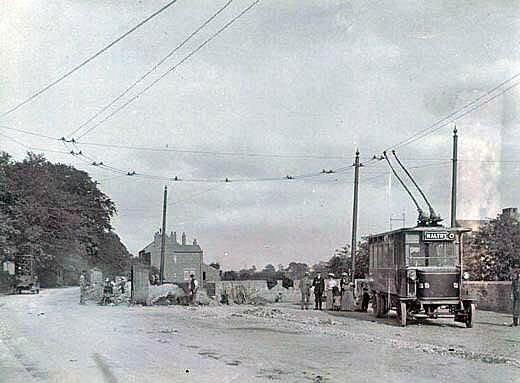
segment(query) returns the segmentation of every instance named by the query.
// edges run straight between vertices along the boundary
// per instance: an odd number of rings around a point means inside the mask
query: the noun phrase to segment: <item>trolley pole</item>
[[[451,226],[452,228],[457,226],[456,222],[457,212],[457,171],[458,149],[458,140],[457,129],[455,126],[453,133],[453,146],[452,169],[452,179],[451,202]]]
[[[163,207],[162,222],[161,244],[160,263],[160,284],[162,285],[164,281],[164,274],[165,252],[166,229],[166,220],[167,198],[167,186],[165,186],[164,189]]]
[[[358,200],[359,178],[359,167],[363,165],[359,162],[359,150],[356,150],[356,155],[354,165],[354,190],[353,205],[352,228],[352,240],[351,244],[352,278],[353,283],[355,279],[355,270],[356,268],[355,263],[357,248],[357,229],[358,207]]]

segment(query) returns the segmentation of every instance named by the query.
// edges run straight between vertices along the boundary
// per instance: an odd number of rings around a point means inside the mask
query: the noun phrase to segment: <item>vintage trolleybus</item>
[[[419,226],[412,228],[404,228],[368,237],[369,253],[369,277],[372,293],[373,310],[376,317],[382,317],[391,309],[396,309],[398,322],[405,327],[408,319],[443,318],[454,318],[455,321],[464,323],[471,328],[475,318],[475,304],[473,300],[463,296],[462,281],[470,276],[463,272],[462,259],[462,235],[470,229],[456,228],[445,228],[441,226]]]

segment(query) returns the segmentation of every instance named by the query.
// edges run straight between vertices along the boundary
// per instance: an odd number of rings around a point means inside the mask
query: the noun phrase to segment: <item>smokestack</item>
[[[186,235],[184,231],[182,234],[182,245],[186,245]]]
[[[173,240],[175,244],[178,244],[177,239],[177,235],[176,231],[174,232],[173,233]]]

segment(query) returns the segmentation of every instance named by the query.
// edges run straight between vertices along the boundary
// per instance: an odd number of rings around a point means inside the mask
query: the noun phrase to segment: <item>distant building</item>
[[[212,282],[220,280],[219,271],[203,263],[203,251],[195,238],[191,244],[187,244],[186,239],[186,235],[183,231],[180,244],[177,240],[177,233],[175,231],[165,238],[164,275],[164,282],[180,284],[188,282],[192,273],[200,282]],[[139,259],[143,263],[156,268],[160,271],[161,255],[161,241],[162,235],[160,231],[155,233],[154,240],[139,252]]]
[[[516,219],[519,219],[518,209],[513,207],[509,207],[511,208],[506,208],[502,209],[502,216],[508,217]]]

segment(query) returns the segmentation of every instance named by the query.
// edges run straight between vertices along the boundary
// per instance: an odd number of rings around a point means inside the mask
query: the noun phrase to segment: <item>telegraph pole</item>
[[[164,274],[165,252],[166,229],[166,220],[167,198],[167,186],[165,186],[164,189],[163,207],[162,224],[161,242],[160,265],[160,284],[162,285],[164,281]]]
[[[390,230],[393,230],[392,224],[395,220],[396,221],[402,222],[402,226],[404,229],[405,225],[405,214],[403,211],[402,216],[402,218],[393,218],[393,216],[391,213],[390,217],[389,222],[390,220]]]
[[[456,212],[457,208],[457,171],[458,149],[458,140],[457,129],[455,126],[453,133],[453,146],[452,169],[452,179],[451,202],[451,227],[457,227],[456,220],[457,216]]]
[[[355,264],[357,245],[357,229],[358,207],[358,200],[359,178],[359,167],[363,165],[359,162],[359,151],[357,148],[356,153],[355,161],[353,165],[354,167],[354,189],[353,206],[352,229],[352,236],[351,249],[352,271],[352,281],[356,280],[355,279]]]

